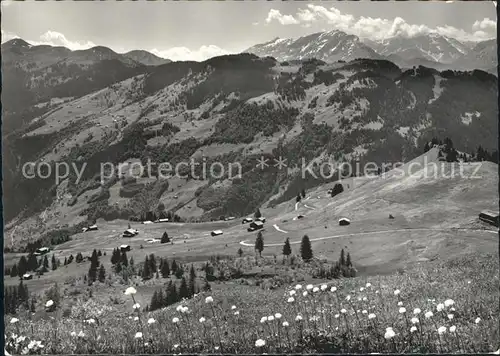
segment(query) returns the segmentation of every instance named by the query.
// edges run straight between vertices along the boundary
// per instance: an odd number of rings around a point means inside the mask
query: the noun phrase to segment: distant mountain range
[[[327,62],[348,61],[359,58],[380,59],[387,59],[404,68],[421,65],[440,70],[447,69],[467,70],[480,69],[496,74],[497,60],[496,39],[475,43],[464,43],[452,38],[435,34],[410,38],[395,37],[379,41],[363,40],[356,36],[347,34],[341,31],[334,30],[332,31],[315,33],[295,39],[286,39],[276,38],[271,41],[253,46],[245,51],[262,57],[271,56],[281,61],[298,60],[316,58]]]

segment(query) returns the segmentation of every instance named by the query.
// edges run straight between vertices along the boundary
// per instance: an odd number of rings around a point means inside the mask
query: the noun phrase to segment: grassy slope
[[[470,255],[451,263],[442,263],[432,267],[426,264],[414,266],[404,274],[330,281],[326,291],[311,292],[305,298],[300,290],[293,303],[287,302],[288,294],[282,289],[271,291],[230,283],[214,286],[213,291],[204,293],[185,303],[190,313],[182,315],[173,306],[150,313],[139,313],[140,321],[133,321],[132,298],[122,294],[125,288],[113,288],[114,297],[119,299],[126,311],[110,305],[108,297],[96,294],[86,302],[74,303],[68,317],[62,318],[61,311],[37,315],[33,321],[29,315],[19,315],[20,322],[15,325],[7,324],[7,334],[16,333],[35,340],[42,340],[45,345],[44,351],[51,353],[102,353],[177,352],[179,346],[183,352],[212,352],[222,345],[222,351],[234,353],[277,352],[350,352],[357,353],[380,352],[466,352],[491,352],[498,349],[498,259],[491,255],[480,257]],[[418,331],[412,335],[409,331],[414,308],[420,308]],[[282,313],[281,322],[260,323],[260,317]],[[451,298],[455,303],[441,312],[437,312],[437,304]],[[390,326],[396,331],[396,337],[389,341],[384,339],[385,328]],[[261,350],[254,346],[257,339],[264,339],[267,345]],[[133,337],[139,331],[143,333],[146,346]],[[85,338],[69,337],[72,331],[85,333]],[[213,296],[214,304],[209,306],[203,301],[207,295]],[[134,299],[143,305],[142,294],[147,291],[140,290]],[[91,318],[97,319],[97,324],[88,325],[82,321]],[[439,337],[436,329],[445,326],[447,332]],[[179,330],[172,322],[173,317],[180,317]],[[405,314],[400,314],[398,301],[407,309]],[[427,320],[423,314],[433,310],[434,316]],[[455,335],[449,332],[451,326],[458,327]],[[301,322],[294,321],[298,313],[304,318]],[[154,318],[156,323],[147,325],[147,318]],[[201,326],[199,317],[205,317],[208,321]],[[377,317],[371,320],[366,317],[371,312]],[[48,316],[55,316],[54,322],[47,322]],[[280,324],[286,320],[290,326],[286,328]],[[338,291],[330,292],[330,286],[335,286]],[[240,314],[235,316],[232,304]],[[396,289],[402,292],[397,296],[393,293]],[[345,309],[348,313],[340,314],[341,309]],[[350,302],[346,300],[347,294],[351,296]],[[213,318],[214,310],[217,318]]]

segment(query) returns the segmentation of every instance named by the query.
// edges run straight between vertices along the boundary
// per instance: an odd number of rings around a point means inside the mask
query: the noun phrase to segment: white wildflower
[[[387,327],[389,328],[386,328],[386,332],[385,333],[384,338],[388,340],[393,338],[396,334],[395,333],[391,327]]]
[[[451,326],[449,329],[450,332],[453,333],[456,331],[456,326]]]
[[[313,292],[313,293],[317,293],[320,289],[318,287],[314,287]]]
[[[347,295],[346,300],[349,301],[350,301],[351,297],[350,295]]]
[[[404,307],[400,307],[402,308],[399,308],[399,312],[400,314],[404,314],[406,311],[406,309]]]
[[[234,315],[238,315],[241,313],[239,311],[235,311],[234,314]]]
[[[475,319],[475,323],[478,324],[481,320],[479,317]]]
[[[45,306],[48,308],[54,305],[54,302],[52,300],[48,300],[50,301],[47,301]]]
[[[295,319],[295,321],[302,321],[303,319],[301,315],[297,315]]]
[[[297,290],[298,290],[302,289],[302,285],[298,284],[295,286],[296,291]]]
[[[341,313],[343,314],[347,313],[346,309],[341,309]]]
[[[361,286],[359,290],[362,292],[364,290],[363,286],[362,288]]]
[[[288,303],[292,303],[296,300],[292,297],[289,297],[287,301]]]
[[[306,286],[306,289],[309,291],[313,289],[314,288],[312,284],[310,284]]]
[[[261,318],[260,323],[264,323],[269,319],[265,316]]]
[[[416,326],[412,326],[410,329],[411,334],[412,333],[416,331],[417,331],[417,327]]]
[[[206,321],[207,320],[203,317],[202,316],[199,320],[200,323],[202,323]]]
[[[18,321],[19,323],[19,319],[14,317],[13,319],[12,317],[10,323],[13,324],[17,323]]]
[[[136,289],[134,287],[130,287],[126,289],[125,294],[126,295],[133,295],[137,293]]]
[[[77,337],[75,336],[77,335],[75,331],[73,331],[69,334],[73,337]]]
[[[445,307],[449,307],[453,305],[454,305],[454,301],[451,299],[447,299],[444,303]]]
[[[338,289],[334,286],[332,286],[330,290],[332,292],[334,292]]]
[[[419,319],[415,317],[414,316],[411,320],[412,324],[416,324],[419,323]]]
[[[265,346],[266,343],[265,340],[261,339],[257,339],[259,340],[256,340],[255,345],[257,347],[261,347]]]
[[[366,285],[366,288],[368,288],[372,286],[371,283],[368,282]]]
[[[133,309],[139,309],[140,308],[140,304],[139,303],[135,303],[133,306]]]
[[[142,332],[138,332],[135,334],[135,338],[138,339],[142,338],[143,336]]]
[[[281,319],[282,315],[279,313],[277,313],[273,316],[277,319]]]
[[[362,314],[367,314],[368,313],[367,310],[362,310]]]
[[[175,324],[179,322],[179,318],[175,317],[172,319],[173,324],[174,323]]]
[[[284,321],[282,325],[284,326],[282,327],[288,327],[289,325],[290,324],[286,321],[285,322]]]
[[[231,308],[231,310],[233,310],[237,309],[237,308],[234,304]]]
[[[403,306],[403,302],[401,301],[399,301],[397,305],[399,306]]]
[[[439,327],[437,331],[438,331],[439,334],[444,334],[446,331],[446,327],[442,326],[440,327]]]
[[[295,290],[291,290],[289,293],[290,296],[296,295],[296,291]]]
[[[322,285],[321,286],[321,290],[324,291],[329,287],[325,284],[324,284]]]
[[[440,303],[439,303],[436,308],[438,312],[442,311],[444,308],[444,304]]]
[[[268,316],[267,319],[269,321],[273,321],[274,320],[274,316],[272,315],[270,316]]]
[[[82,332],[84,331],[80,331],[78,335],[79,338],[84,338],[85,336],[86,335]]]
[[[454,316],[453,314],[448,314],[447,316],[449,320],[452,320]]]
[[[415,308],[413,312],[416,316],[417,315],[421,313],[421,309],[417,308]]]
[[[157,321],[153,318],[149,318],[148,320],[148,324],[152,324],[156,322]]]
[[[308,292],[306,291],[305,292],[304,290],[303,295],[305,298],[308,294]]]
[[[369,319],[373,319],[377,316],[373,313],[370,313],[368,316]]]
[[[400,289],[399,291],[398,289],[394,291],[394,295],[399,295],[400,293]]]
[[[138,321],[139,319],[138,315],[137,317],[136,315],[133,319],[134,321]]]
[[[425,313],[425,318],[429,319],[429,317],[430,319],[433,315],[432,311],[429,311]]]
[[[206,304],[213,303],[214,300],[213,299],[211,296],[209,296],[205,298],[205,302]]]

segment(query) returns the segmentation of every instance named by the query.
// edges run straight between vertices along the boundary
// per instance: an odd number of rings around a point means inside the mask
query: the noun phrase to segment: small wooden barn
[[[487,210],[483,211],[479,214],[479,219],[483,221],[498,227],[499,225],[499,212],[494,212]]]
[[[131,249],[130,245],[121,245],[120,248],[121,251],[127,251],[127,252],[131,250]]]
[[[350,220],[346,218],[343,218],[339,219],[339,225],[341,226],[345,226],[350,225]]]

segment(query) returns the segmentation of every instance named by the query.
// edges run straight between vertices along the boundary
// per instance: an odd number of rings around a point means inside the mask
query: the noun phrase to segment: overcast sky
[[[128,1],[121,2],[107,1],[15,2],[2,0],[2,42],[18,36],[33,44],[62,45],[72,49],[81,49],[99,45],[107,46],[120,53],[135,49],[143,49],[173,60],[202,60],[220,54],[240,52],[255,44],[269,41],[276,37],[293,38],[320,31],[338,29],[364,38],[379,39],[395,36],[412,36],[424,33],[435,32],[464,40],[479,40],[496,38],[496,11],[492,2],[463,1],[431,2],[412,1],[404,2],[299,1],[247,1],[243,2],[223,1],[134,2]]]

